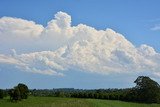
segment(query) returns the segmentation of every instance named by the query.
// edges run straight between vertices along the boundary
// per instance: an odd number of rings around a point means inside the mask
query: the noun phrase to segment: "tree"
[[[10,89],[8,93],[10,96],[10,100],[12,101],[16,101],[21,100],[21,96],[19,88],[16,86],[15,85],[14,89]]]
[[[0,89],[0,99],[3,99],[4,95],[4,91]]]
[[[136,83],[136,87],[135,88],[137,92],[137,100],[141,102],[152,103],[154,103],[159,102],[160,96],[159,97],[160,91],[160,87],[158,83],[146,76],[140,76],[133,82]]]
[[[19,89],[16,85],[16,87],[14,87],[13,100],[17,101],[20,100],[21,100],[21,94]]]
[[[14,89],[9,90],[8,94],[10,95],[10,100],[13,101],[17,101],[23,99],[27,99],[29,90],[27,86],[24,84],[21,83],[19,84],[18,85],[14,87]]]
[[[28,87],[24,84],[20,83],[19,83],[17,87],[19,88],[21,98],[23,99],[27,99],[29,91]]]
[[[10,100],[13,101],[14,91],[14,89],[10,89],[8,92],[9,96],[10,96]]]
[[[137,100],[139,95],[138,96],[137,89],[136,88],[132,88],[128,90],[127,90],[125,94],[122,99],[122,100],[127,101],[132,101],[134,102],[139,101]]]

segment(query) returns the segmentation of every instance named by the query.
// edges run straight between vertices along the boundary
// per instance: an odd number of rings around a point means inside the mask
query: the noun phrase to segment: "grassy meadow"
[[[92,99],[88,99],[72,98],[67,98],[51,97],[31,97],[31,96],[26,100],[25,100],[17,102],[11,102],[10,103],[9,98],[5,98],[2,100],[0,100],[0,107],[160,107],[160,104],[144,104],[134,103],[118,101],[106,100]]]

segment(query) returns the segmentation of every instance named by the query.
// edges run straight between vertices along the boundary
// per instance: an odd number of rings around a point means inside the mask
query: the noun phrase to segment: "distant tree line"
[[[120,89],[101,89],[89,90],[75,89],[71,88],[57,89],[47,90],[49,89],[41,90],[35,90],[37,89],[30,90],[32,95],[35,96],[47,96],[62,97],[66,97],[83,98],[88,98],[101,99],[114,100],[129,101],[134,102],[151,103],[160,103],[160,88],[159,84],[148,77],[146,76],[140,76],[133,82],[136,83],[136,86],[132,88]]]
[[[160,86],[158,83],[146,76],[140,76],[133,82],[136,83],[136,86],[132,88],[118,89],[96,89],[88,90],[69,88],[50,89],[32,89],[28,90],[28,87],[24,84],[19,84],[12,89],[6,90],[0,90],[0,98],[2,98],[8,94],[10,96],[10,100],[13,101],[17,101],[23,99],[27,99],[29,93],[33,96],[42,96],[57,97],[64,97],[83,98],[89,98],[98,99],[115,100],[128,101],[133,102],[152,103],[160,103]]]

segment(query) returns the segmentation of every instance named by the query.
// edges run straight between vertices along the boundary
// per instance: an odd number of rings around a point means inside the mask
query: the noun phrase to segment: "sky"
[[[50,89],[55,88],[79,88],[86,89],[109,88],[121,88],[132,87],[136,84],[132,83],[138,76],[143,75],[148,76],[160,83],[160,47],[160,35],[159,37],[160,29],[160,16],[159,12],[160,8],[159,6],[160,2],[159,0],[116,0],[40,0],[42,1],[34,0],[13,0],[15,1],[7,0],[1,0],[0,3],[0,88],[9,88],[13,87],[19,83],[25,83],[30,88],[46,88]]]

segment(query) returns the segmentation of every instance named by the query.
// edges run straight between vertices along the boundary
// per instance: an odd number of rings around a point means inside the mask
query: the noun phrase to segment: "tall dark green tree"
[[[141,102],[152,103],[154,103],[159,102],[160,98],[160,85],[158,83],[146,76],[140,76],[133,82],[136,83],[136,87],[135,88],[137,92],[137,100]]]
[[[13,101],[17,101],[23,99],[27,99],[29,91],[28,87],[24,84],[21,83],[19,84],[18,85],[14,87],[14,89],[9,90],[8,94],[10,95],[10,100]]]
[[[19,89],[16,85],[16,87],[14,87],[13,100],[17,101],[20,100],[21,100],[21,94]]]
[[[27,99],[29,91],[28,87],[24,84],[20,83],[19,83],[17,87],[19,88],[20,94],[22,99]]]
[[[8,93],[10,97],[11,102],[12,101],[16,101],[21,100],[21,97],[19,89],[16,85],[14,88],[15,89],[10,89]]]

